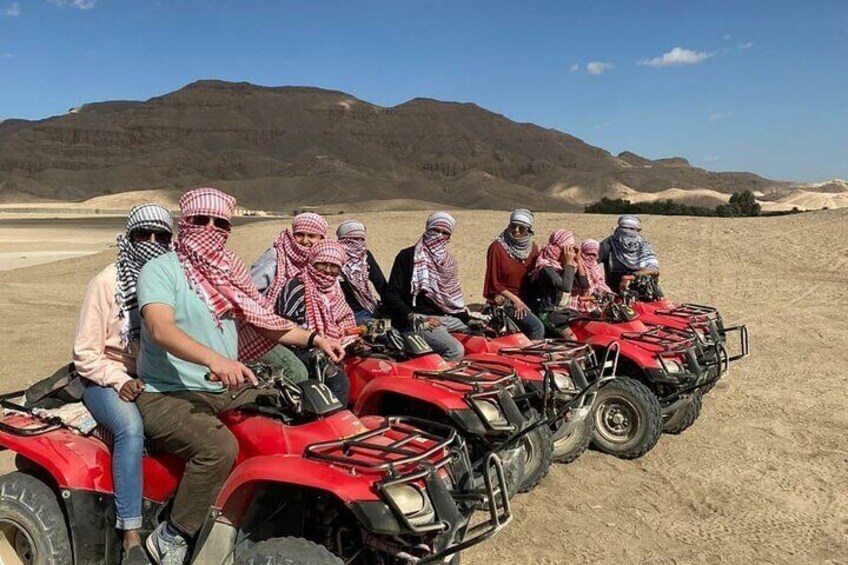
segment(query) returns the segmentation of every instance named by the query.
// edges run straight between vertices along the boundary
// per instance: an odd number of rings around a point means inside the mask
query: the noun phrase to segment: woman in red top
[[[533,340],[543,339],[545,331],[543,323],[530,310],[526,303],[528,276],[534,265],[539,251],[537,245],[532,241],[534,216],[530,210],[518,209],[512,212],[509,225],[489,247],[487,255],[487,261],[483,292],[485,299],[491,302],[500,297],[510,300],[515,309],[513,320],[527,337]]]

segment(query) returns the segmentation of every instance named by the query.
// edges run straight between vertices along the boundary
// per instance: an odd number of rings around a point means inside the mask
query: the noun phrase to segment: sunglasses
[[[592,258],[597,258],[599,254],[595,253],[583,253],[584,258],[585,257]]]
[[[530,229],[529,227],[521,224],[510,223],[508,227],[509,231],[513,232],[517,232],[521,234],[525,234],[529,233]]]
[[[164,244],[171,244],[172,236],[170,233],[166,232],[148,229],[137,229],[132,231],[131,235],[132,241],[149,241],[153,237],[157,243]]]
[[[332,275],[338,275],[341,273],[341,269],[338,265],[327,263],[316,263],[315,266],[316,269],[324,273]]]
[[[231,223],[226,219],[204,215],[196,215],[189,218],[189,221],[196,226],[205,226],[209,225],[210,221],[218,228],[227,231],[231,231]]]

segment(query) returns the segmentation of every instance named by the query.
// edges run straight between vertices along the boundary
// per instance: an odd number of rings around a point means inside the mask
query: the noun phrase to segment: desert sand
[[[470,565],[592,563],[651,564],[791,564],[848,563],[848,378],[844,369],[848,363],[848,209],[780,217],[743,219],[644,217],[645,233],[653,242],[662,262],[664,286],[669,296],[718,306],[728,321],[749,324],[753,355],[738,363],[706,399],[700,419],[682,436],[664,436],[654,450],[638,461],[621,461],[590,451],[572,465],[555,466],[539,488],[514,500],[515,522],[499,536],[469,551],[463,560]],[[79,306],[87,280],[113,259],[114,249],[93,254],[0,273],[0,348],[5,362],[0,367],[0,391],[24,387],[67,360]],[[463,284],[470,301],[480,300],[485,248],[506,222],[505,213],[458,211],[459,227],[451,247],[460,260]],[[387,272],[395,251],[414,242],[424,222],[425,212],[378,212],[358,215],[368,224],[371,249]],[[536,232],[539,242],[555,227],[564,226],[583,238],[605,236],[614,224],[613,216],[541,214]],[[234,229],[231,245],[248,263],[258,256],[285,223],[271,220]],[[83,225],[64,229],[62,238],[87,237]],[[329,217],[333,227],[350,215]]]

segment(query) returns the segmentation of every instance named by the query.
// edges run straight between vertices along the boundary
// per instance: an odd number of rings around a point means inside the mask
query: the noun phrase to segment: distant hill
[[[77,201],[140,190],[170,191],[211,184],[233,192],[246,207],[286,211],[298,206],[319,206],[387,201],[412,203],[422,201],[460,208],[507,209],[518,205],[550,211],[578,210],[604,196],[648,199],[693,191],[691,201],[717,202],[735,191],[750,190],[775,203],[794,190],[848,194],[848,186],[835,181],[818,189],[769,180],[751,173],[712,172],[693,167],[683,158],[649,160],[629,152],[615,156],[563,132],[515,122],[472,104],[415,99],[391,108],[382,108],[341,92],[304,87],[269,87],[217,81],[198,81],[172,93],[142,102],[118,101],[87,104],[60,116],[38,121],[8,120],[0,123],[0,202],[55,200]]]

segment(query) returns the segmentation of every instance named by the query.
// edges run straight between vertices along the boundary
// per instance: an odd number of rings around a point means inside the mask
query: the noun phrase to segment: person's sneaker
[[[144,548],[139,545],[134,545],[125,550],[122,557],[121,565],[151,565],[151,562]]]
[[[170,535],[170,533],[166,532],[167,522],[162,522],[157,527],[146,539],[146,547],[150,555],[155,562],[160,565],[183,565],[186,557],[187,549],[187,544],[185,539],[178,534]]]

